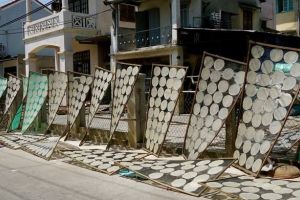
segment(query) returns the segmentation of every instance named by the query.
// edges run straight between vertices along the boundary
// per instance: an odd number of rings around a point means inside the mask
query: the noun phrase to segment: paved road
[[[145,184],[126,179],[116,176],[109,176],[73,166],[57,160],[48,162],[24,152],[20,150],[15,151],[4,148],[0,148],[0,200],[178,200],[200,200],[203,198],[196,198],[186,195],[158,188]]]

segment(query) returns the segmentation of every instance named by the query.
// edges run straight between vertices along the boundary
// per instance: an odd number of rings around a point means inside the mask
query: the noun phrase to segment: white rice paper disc
[[[220,92],[218,91],[214,93],[213,97],[213,101],[217,104],[219,104],[221,102],[223,98],[223,94]]]
[[[279,121],[283,120],[285,117],[287,113],[287,110],[285,108],[281,107],[280,107],[274,110],[274,119],[278,120]]]
[[[225,64],[224,60],[220,59],[217,59],[214,63],[214,68],[218,71],[222,70],[224,68]]]
[[[273,62],[278,62],[282,60],[283,58],[283,51],[280,49],[272,49],[270,53],[270,57]]]
[[[290,74],[294,77],[296,78],[300,76],[300,64],[298,63],[294,63],[292,67],[291,66]]]
[[[253,172],[257,172],[260,168],[262,164],[262,160],[261,159],[257,159],[253,164],[252,169]]]
[[[223,120],[226,119],[229,113],[228,109],[226,108],[221,108],[218,114],[218,117]]]
[[[256,83],[257,77],[257,73],[253,71],[249,71],[247,74],[247,83],[254,84]]]
[[[251,71],[255,72],[259,70],[261,65],[261,63],[259,59],[253,58],[252,58],[249,63],[249,67]]]
[[[296,85],[296,83],[297,83],[295,78],[293,77],[289,77],[287,78],[283,81],[282,91],[283,90],[289,90],[293,89]]]
[[[278,99],[279,104],[283,107],[286,107],[290,105],[293,99],[291,95],[287,93],[282,93],[279,100]]]
[[[228,80],[232,79],[233,78],[235,73],[234,72],[231,68],[226,68],[222,73],[222,75],[223,79]]]
[[[258,45],[254,45],[251,49],[251,53],[254,58],[261,58],[263,56],[264,52],[264,48],[262,46]]]
[[[229,86],[229,83],[226,81],[223,80],[219,82],[218,86],[218,90],[223,93],[224,93],[228,90]]]
[[[290,51],[284,54],[284,61],[288,64],[293,64],[297,62],[298,61],[298,57],[299,57],[298,53],[294,51]]]
[[[207,68],[211,68],[214,64],[214,59],[210,56],[206,56],[204,59],[204,66]]]
[[[208,80],[210,77],[210,69],[208,68],[203,68],[201,74],[201,78],[204,80]]]
[[[274,65],[272,61],[268,60],[265,60],[262,64],[261,69],[264,74],[269,74],[273,72]]]
[[[278,121],[274,121],[270,124],[269,129],[270,133],[274,135],[280,132],[281,128],[281,123]]]

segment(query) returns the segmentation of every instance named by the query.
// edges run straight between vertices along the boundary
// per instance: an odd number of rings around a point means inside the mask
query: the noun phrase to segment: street
[[[111,176],[91,171],[65,163],[59,160],[49,161],[45,161],[20,150],[11,150],[4,147],[0,149],[0,200],[120,200],[128,199],[135,200],[146,200],[150,199],[161,200],[183,200],[204,199],[202,198],[197,198],[187,195],[162,189],[116,176]]]

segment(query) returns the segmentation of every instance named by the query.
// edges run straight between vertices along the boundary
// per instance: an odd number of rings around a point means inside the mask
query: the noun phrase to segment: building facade
[[[187,54],[183,46],[178,45],[178,28],[189,28],[226,29],[253,30],[260,30],[263,22],[261,15],[261,2],[257,0],[231,0],[229,4],[227,1],[221,0],[167,0],[163,1],[157,0],[147,0],[141,1],[125,0],[121,1],[113,0],[106,0],[106,4],[111,4],[115,10],[113,17],[114,19],[114,25],[111,32],[112,36],[111,66],[114,67],[116,62],[123,61],[139,63],[150,67],[144,71],[151,70],[151,63],[158,63],[174,65],[186,65],[193,68],[199,64],[199,57]]]
[[[63,0],[57,3],[59,8],[50,15],[46,17],[35,20],[29,17],[28,16],[25,26],[26,33],[24,38],[25,44],[25,50],[26,72],[30,70],[35,71],[40,71],[42,66],[39,66],[36,61],[36,54],[43,49],[47,48],[53,49],[55,60],[55,69],[61,71],[72,71],[89,74],[94,72],[95,66],[104,66],[107,59],[104,55],[109,53],[109,43],[107,46],[107,40],[105,36],[110,35],[111,17],[111,10],[109,6],[104,6],[103,1],[95,0]],[[27,12],[30,12],[32,9],[30,5],[31,0],[26,0],[27,4]],[[102,43],[105,44],[102,49]]]
[[[276,30],[280,32],[293,35],[298,35],[299,37],[299,0],[276,0],[275,2],[274,11],[275,9],[275,14]]]
[[[9,3],[5,4],[0,7],[0,26],[2,26],[0,29],[0,74],[5,76],[9,73],[15,75],[24,74],[25,70],[25,66],[23,61],[25,53],[25,48],[24,44],[23,39],[25,33],[23,28],[25,21],[25,19],[18,20],[13,23],[10,22],[20,16],[24,15],[26,12],[26,0],[14,0]],[[31,17],[35,20],[50,15],[52,12],[40,2],[36,0],[33,0],[31,5],[34,10],[41,8],[38,12],[33,13]],[[38,55],[39,57],[39,62],[49,65],[54,64],[50,56],[48,58],[49,52],[42,52]]]

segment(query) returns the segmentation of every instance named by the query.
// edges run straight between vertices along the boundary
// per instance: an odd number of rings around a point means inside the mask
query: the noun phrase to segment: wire
[[[48,4],[43,4],[43,5],[33,10],[32,11],[18,17],[12,20],[1,25],[0,24],[0,28],[2,28],[6,26],[16,22],[22,19],[35,13],[41,10],[50,5],[57,0],[53,0],[47,3]]]
[[[10,35],[21,34],[29,32],[30,30],[19,29],[17,30],[22,30],[22,31],[7,33],[0,33],[0,35]],[[97,16],[97,15],[102,14],[106,12],[111,11],[111,9],[108,9],[94,14],[89,15],[88,14],[85,18]],[[62,25],[69,24],[73,22],[73,20],[68,20],[70,21],[66,21],[57,23],[57,26]],[[6,30],[1,30],[4,31],[8,31]],[[16,30],[18,29],[14,29],[12,30]]]

